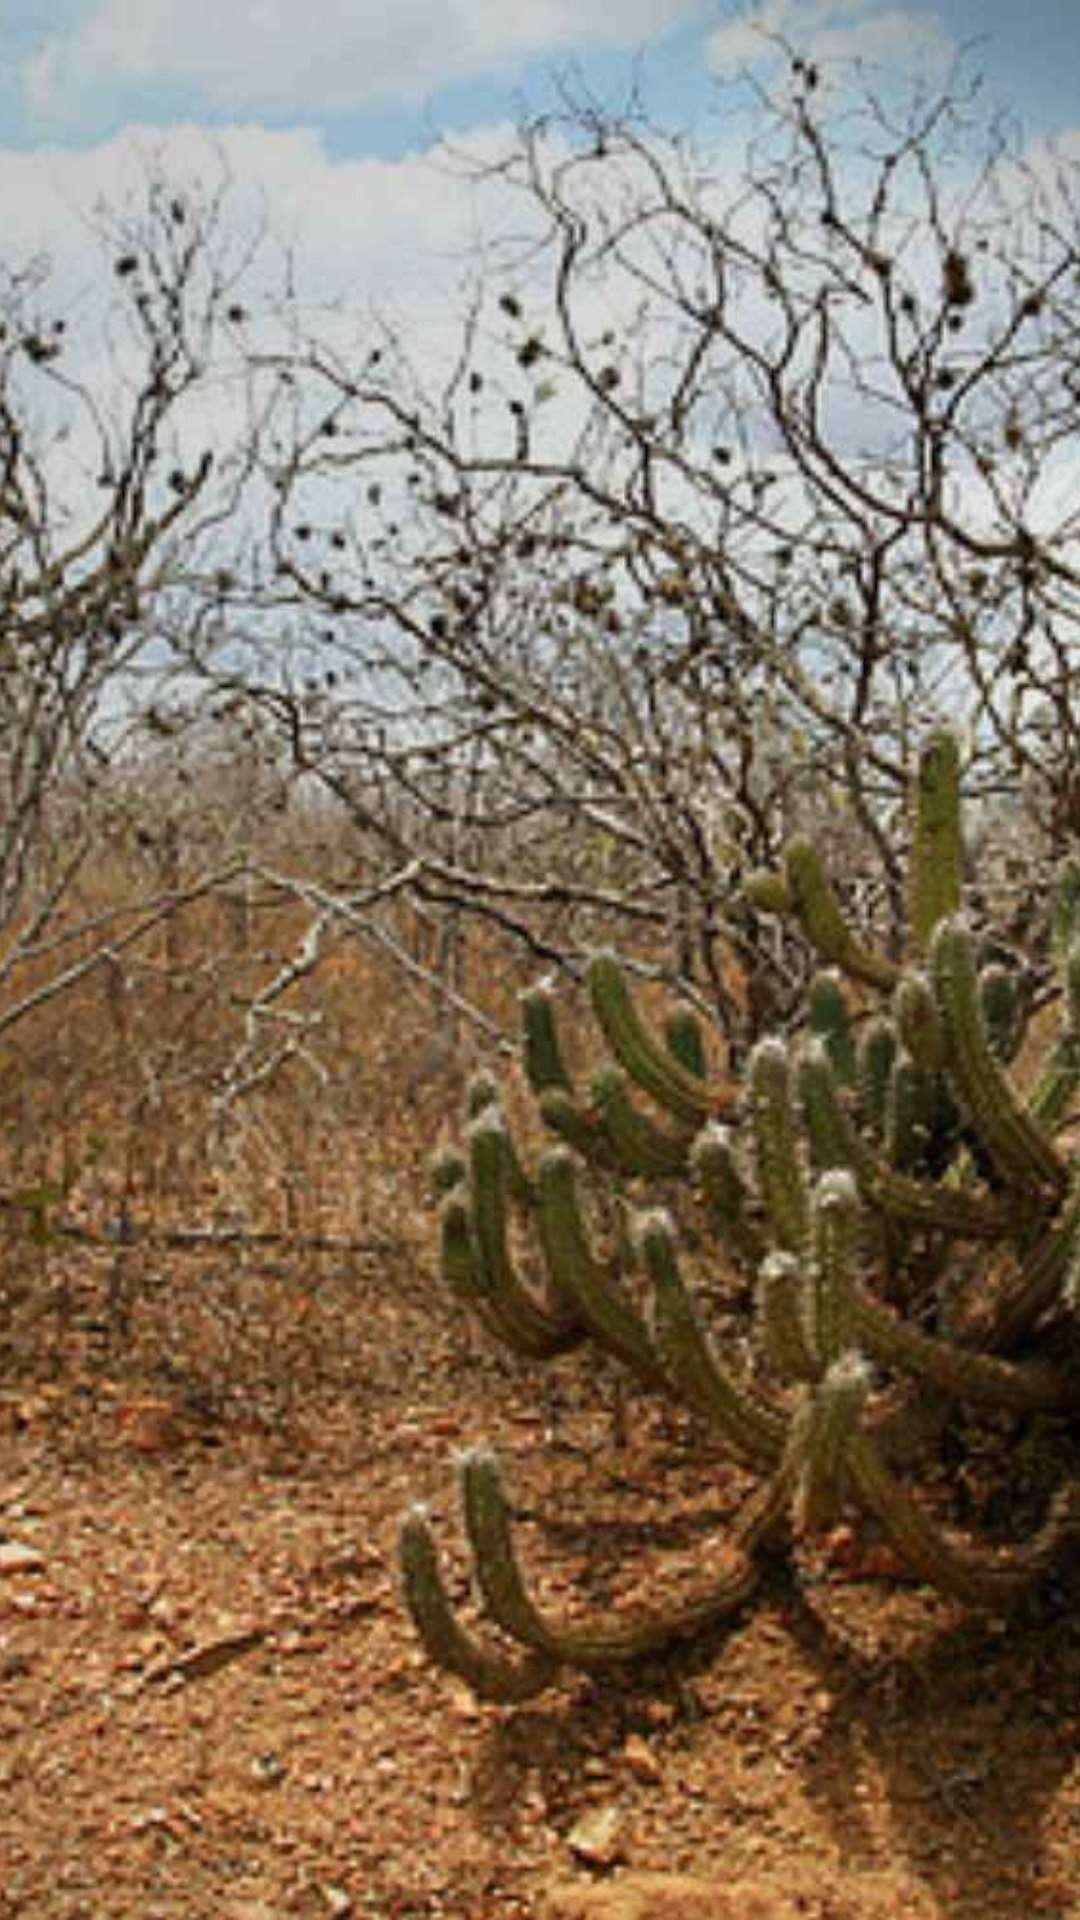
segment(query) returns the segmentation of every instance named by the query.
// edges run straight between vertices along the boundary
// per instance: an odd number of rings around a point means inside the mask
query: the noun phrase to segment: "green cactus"
[[[909,910],[912,941],[916,954],[925,955],[938,922],[959,912],[962,895],[962,841],[960,827],[960,757],[958,740],[951,730],[943,728],[930,734],[919,760],[914,791],[914,822],[909,891]]]
[[[947,1060],[951,1081],[975,1131],[1007,1184],[1023,1189],[1033,1182],[1061,1193],[1067,1182],[1067,1170],[1042,1127],[1014,1090],[993,1055],[979,997],[971,934],[960,916],[939,922],[930,949],[932,980],[947,1039]]]
[[[817,973],[810,985],[807,1002],[807,1029],[824,1043],[837,1079],[845,1085],[853,1086],[857,1078],[856,1046],[850,1011],[843,989],[839,973],[834,968]]]
[[[898,978],[898,969],[892,962],[868,949],[850,928],[828,879],[816,848],[806,836],[797,836],[787,844],[784,854],[784,879],[793,910],[816,952],[851,978],[887,991]]]
[[[436,1168],[445,1284],[452,1297],[527,1362],[542,1366],[588,1341],[644,1390],[686,1409],[756,1484],[735,1517],[717,1565],[686,1595],[634,1614],[560,1620],[532,1599],[494,1457],[475,1450],[461,1464],[462,1509],[482,1610],[518,1654],[500,1652],[460,1624],[447,1593],[427,1516],[415,1508],[402,1529],[401,1560],[406,1603],[430,1657],[486,1697],[513,1703],[533,1696],[568,1666],[599,1669],[636,1660],[751,1603],[767,1561],[778,1558],[798,1572],[805,1545],[844,1514],[871,1516],[912,1573],[958,1603],[1005,1615],[1080,1531],[1080,1490],[1064,1466],[1046,1517],[1025,1542],[1005,1545],[961,1537],[947,1517],[948,1454],[921,1493],[908,1487],[913,1445],[985,1430],[988,1446],[1016,1419],[1070,1429],[1080,1400],[1074,1355],[1080,1309],[1080,1155],[1066,1127],[1080,1081],[1080,868],[1069,869],[1050,915],[1063,1012],[1041,1072],[1026,1041],[1031,1000],[1005,949],[976,943],[962,916],[958,745],[938,732],[919,761],[912,841],[910,966],[880,958],[850,929],[811,843],[791,843],[780,875],[757,876],[745,889],[759,908],[796,916],[829,971],[814,978],[802,1031],[760,1041],[749,1058],[742,1097],[710,1084],[700,1019],[682,1006],[659,1033],[642,1017],[622,968],[610,953],[591,961],[586,979],[598,1029],[614,1058],[577,1091],[559,1037],[553,992],[540,988],[522,998],[524,1062],[543,1124],[558,1138],[529,1164],[513,1140],[491,1079],[470,1088],[466,1153],[444,1148]]]
[[[707,1083],[668,1046],[664,1046],[655,1038],[639,1015],[619,963],[613,955],[605,953],[595,956],[588,969],[587,980],[594,1011],[605,1037],[617,1060],[635,1083],[654,1097],[671,1115],[684,1124],[696,1129],[714,1111]]]
[[[888,1089],[898,1044],[895,1026],[887,1016],[877,1015],[868,1022],[857,1046],[857,1066],[856,1079],[861,1113],[865,1129],[872,1142],[879,1143],[884,1135],[887,1122]]]

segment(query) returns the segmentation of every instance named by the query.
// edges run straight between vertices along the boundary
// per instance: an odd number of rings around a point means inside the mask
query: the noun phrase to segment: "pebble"
[[[588,1810],[577,1821],[567,1834],[567,1845],[576,1856],[591,1865],[610,1866],[625,1857],[625,1818],[621,1809],[612,1803]]]
[[[18,1575],[43,1568],[46,1564],[44,1556],[36,1549],[25,1543],[14,1540],[0,1541],[0,1576]]]

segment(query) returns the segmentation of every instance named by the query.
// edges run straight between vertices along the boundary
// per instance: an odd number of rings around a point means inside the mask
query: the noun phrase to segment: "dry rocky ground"
[[[490,1438],[505,1462],[528,1566],[547,1604],[617,1606],[693,1580],[740,1489],[692,1426],[642,1398],[617,1411],[610,1378],[571,1358],[540,1380],[491,1354],[451,1317],[431,1281],[427,1157],[460,1100],[461,1084],[430,1083],[426,1003],[407,1021],[399,982],[369,978],[352,958],[322,982],[333,1095],[289,1078],[239,1115],[236,1154],[210,1163],[205,1120],[187,1113],[188,1087],[214,1084],[216,1031],[200,993],[217,971],[193,969],[190,995],[148,978],[113,1007],[108,980],[19,1027],[0,1095],[0,1656],[0,1920],[633,1920],[1080,1919],[1080,1569],[1072,1569],[1006,1636],[887,1576],[868,1543],[842,1543],[726,1629],[622,1678],[577,1678],[517,1711],[483,1707],[424,1661],[402,1610],[395,1571],[396,1527],[410,1501],[427,1500],[447,1549],[460,1551],[451,1460],[466,1443]],[[237,1221],[235,1246],[199,1249],[165,1228]],[[55,1233],[55,1205],[33,1200],[58,1178],[73,1238]]]
[[[423,1661],[401,1609],[394,1570],[394,1530],[409,1500],[427,1498],[446,1542],[455,1540],[452,1454],[483,1432],[507,1460],[529,1559],[549,1599],[618,1600],[643,1579],[686,1577],[731,1497],[725,1469],[689,1429],[642,1402],[631,1405],[626,1445],[613,1447],[610,1384],[564,1367],[553,1396],[483,1354],[379,1262],[340,1279],[351,1338],[348,1365],[326,1389],[295,1393],[274,1411],[173,1387],[151,1394],[107,1366],[76,1330],[51,1378],[7,1387],[0,1472],[0,1915],[107,1919],[324,1920],[525,1920],[865,1920],[1080,1915],[1080,1631],[1069,1577],[1009,1636],[960,1618],[935,1599],[834,1561],[808,1566],[802,1591],[779,1587],[728,1631],[620,1680],[578,1679],[517,1711],[482,1707]],[[97,1256],[77,1255],[71,1292],[94,1295]],[[189,1258],[182,1285],[212,1290],[211,1267]]]

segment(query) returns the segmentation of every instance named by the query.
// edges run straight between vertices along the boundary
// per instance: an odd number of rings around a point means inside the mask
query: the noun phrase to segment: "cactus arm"
[[[653,1286],[653,1324],[655,1345],[666,1371],[690,1405],[707,1418],[747,1462],[776,1465],[781,1454],[785,1422],[751,1390],[737,1384],[715,1358],[680,1275],[674,1245],[674,1234],[670,1217],[658,1208],[640,1217],[638,1235],[645,1267]]]
[[[718,1239],[723,1247],[729,1246],[755,1270],[766,1251],[765,1238],[758,1225],[748,1216],[749,1198],[748,1189],[736,1161],[728,1129],[710,1121],[697,1137],[691,1149],[690,1165],[699,1183]]]
[[[611,1277],[594,1257],[586,1233],[577,1196],[574,1162],[566,1148],[554,1148],[542,1156],[538,1170],[538,1230],[547,1267],[557,1292],[574,1300],[580,1317],[599,1344],[647,1384],[654,1387],[664,1385],[663,1371],[642,1319],[611,1283]]]
[[[617,1157],[603,1125],[601,1116],[591,1108],[585,1107],[561,1089],[551,1088],[539,1095],[538,1104],[544,1124],[597,1169],[609,1173],[621,1172]]]
[[[1014,971],[999,962],[982,968],[977,979],[981,1015],[989,1047],[996,1060],[1006,1066],[1013,1059],[1023,1038],[1025,1023],[1024,1011]]]
[[[962,1104],[985,1147],[1008,1184],[1021,1188],[1034,1184],[1061,1193],[1067,1183],[1067,1170],[1051,1143],[1015,1093],[992,1055],[981,1016],[970,933],[959,918],[940,922],[931,945],[932,982],[946,1031],[949,1052],[948,1071]]]
[[[548,1089],[558,1089],[568,1095],[573,1096],[573,1082],[564,1058],[555,1017],[553,996],[545,986],[535,986],[522,994],[519,1002],[522,1022],[522,1053],[526,1075],[534,1093],[538,1096]]]
[[[466,1157],[457,1147],[448,1146],[441,1149],[433,1160],[431,1168],[432,1191],[436,1199],[440,1201],[457,1187],[467,1182],[468,1164]]]
[[[890,1079],[884,1147],[888,1164],[901,1174],[927,1170],[928,1153],[934,1136],[937,1100],[937,1088],[931,1075],[909,1055],[902,1053],[896,1059]]]
[[[1058,1491],[1045,1524],[1028,1544],[1006,1547],[981,1547],[952,1539],[911,1497],[884,1463],[872,1440],[861,1432],[850,1436],[845,1457],[854,1493],[883,1525],[900,1555],[919,1576],[948,1597],[964,1605],[994,1613],[1006,1613],[1059,1556],[1067,1540],[1080,1532],[1080,1488],[1073,1482]]]
[[[459,1625],[444,1586],[431,1533],[423,1508],[415,1507],[406,1517],[399,1536],[399,1560],[406,1606],[429,1659],[439,1667],[461,1678],[479,1698],[503,1704],[516,1704],[532,1698],[552,1683],[559,1665],[549,1654],[532,1650],[514,1661],[488,1651]]]
[[[1018,1364],[935,1337],[909,1325],[884,1306],[871,1298],[849,1272],[836,1272],[834,1288],[843,1301],[843,1317],[852,1341],[885,1366],[903,1371],[961,1401],[1018,1411],[1063,1408],[1075,1395],[1064,1375],[1052,1366],[1033,1361]]]
[[[821,1048],[810,1042],[800,1062],[799,1085],[808,1131],[830,1147],[832,1166],[847,1165],[853,1173],[865,1204],[900,1222],[929,1231],[943,1231],[961,1238],[998,1240],[1016,1224],[1015,1203],[941,1183],[917,1181],[893,1170],[867,1150],[840,1103],[828,1062]]]
[[[817,973],[809,989],[807,1012],[807,1028],[825,1047],[838,1082],[845,1086],[855,1086],[857,1077],[856,1052],[850,1012],[836,970],[828,969]]]
[[[470,1120],[476,1118],[487,1107],[500,1105],[500,1087],[494,1075],[486,1071],[481,1071],[471,1076],[466,1091],[466,1113]]]
[[[755,1561],[739,1550],[728,1548],[722,1570],[687,1597],[665,1608],[599,1618],[579,1625],[552,1620],[543,1615],[529,1598],[516,1556],[506,1503],[494,1458],[485,1449],[468,1454],[462,1464],[462,1489],[465,1520],[481,1592],[491,1617],[507,1635],[557,1661],[585,1669],[632,1662],[662,1649],[743,1607],[761,1577]]]
[[[795,912],[795,902],[784,874],[778,870],[761,868],[753,871],[744,878],[742,885],[742,893],[745,899],[759,911],[785,917]]]
[[[710,1115],[714,1103],[704,1082],[666,1047],[657,1040],[640,1017],[618,961],[610,953],[595,954],[587,969],[587,983],[596,1017],[614,1055],[631,1079],[683,1124],[697,1128]]]
[[[786,1048],[781,1041],[771,1039],[760,1042],[750,1057],[749,1072],[758,1187],[771,1234],[781,1249],[798,1254],[806,1242],[809,1226],[809,1204],[802,1170]]]
[[[870,1390],[870,1371],[863,1357],[853,1350],[836,1357],[817,1387],[807,1392],[792,1421],[785,1464],[793,1482],[792,1502],[794,1530],[797,1536],[815,1533],[833,1524],[846,1493],[846,1453]]]
[[[962,847],[960,823],[960,745],[952,729],[938,728],[929,735],[920,754],[914,789],[914,814],[909,887],[909,914],[916,952],[925,954],[937,923],[959,911],[962,897]]]
[[[827,962],[838,967],[847,975],[885,991],[890,990],[898,978],[899,970],[894,963],[866,948],[850,929],[813,844],[806,836],[795,836],[784,849],[784,877],[795,911],[817,953]]]
[[[867,1024],[859,1046],[857,1080],[861,1115],[872,1140],[880,1143],[885,1132],[888,1083],[897,1050],[896,1029],[888,1018],[878,1015]]]
[[[1026,1252],[1019,1269],[991,1304],[986,1331],[980,1330],[980,1344],[991,1351],[1008,1352],[1060,1301],[1067,1277],[1080,1250],[1080,1170],[1074,1176],[1072,1191],[1052,1227],[1041,1234]]]
[[[701,1021],[692,1006],[684,1002],[673,1008],[666,1021],[665,1037],[668,1050],[681,1065],[698,1080],[706,1081],[708,1069]]]
[[[474,1076],[467,1091],[466,1110],[471,1121],[493,1112],[502,1124],[504,1161],[510,1196],[515,1205],[527,1212],[535,1206],[535,1192],[533,1184],[525,1170],[500,1105],[500,1088],[493,1076],[485,1073]]]
[[[442,1278],[450,1294],[474,1312],[489,1333],[523,1358],[552,1359],[582,1343],[585,1329],[561,1320],[553,1325],[515,1280],[495,1283],[477,1256],[471,1215],[464,1196],[458,1190],[445,1198],[440,1214]]]
[[[690,1136],[685,1131],[680,1138],[667,1133],[635,1105],[629,1093],[627,1075],[618,1067],[608,1065],[593,1075],[591,1086],[592,1105],[599,1118],[611,1148],[623,1172],[633,1177],[672,1178],[687,1171]]]
[[[758,1278],[757,1311],[763,1349],[778,1374],[787,1381],[815,1381],[822,1370],[811,1339],[805,1279],[798,1260],[789,1252],[775,1251],[762,1263]]]
[[[581,1343],[585,1331],[570,1300],[561,1295],[541,1304],[517,1278],[507,1240],[505,1131],[500,1113],[488,1107],[470,1127],[469,1228],[475,1278],[483,1293],[486,1315],[496,1323],[503,1338],[518,1352],[538,1358],[552,1357]],[[444,1221],[449,1214],[453,1194],[444,1206]]]
[[[820,1364],[827,1369],[837,1362],[852,1344],[850,1302],[851,1272],[856,1257],[860,1215],[858,1193],[854,1179],[847,1169],[837,1169],[824,1174],[817,1184],[812,1201],[812,1247],[811,1280],[812,1341]]]
[[[946,1065],[947,1047],[944,1025],[929,978],[922,971],[909,971],[901,977],[894,992],[892,1005],[898,1033],[905,1048],[918,1065],[928,1072],[937,1073]]]

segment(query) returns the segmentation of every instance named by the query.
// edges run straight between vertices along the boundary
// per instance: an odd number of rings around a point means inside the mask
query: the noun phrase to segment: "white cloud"
[[[103,0],[87,20],[68,33],[53,35],[24,65],[21,78],[28,106],[43,122],[64,125],[76,121],[89,95],[151,85],[191,87],[208,106],[231,112],[341,111],[382,99],[414,104],[444,84],[494,71],[527,56],[596,43],[633,45],[699,10],[696,0],[535,0],[365,0],[265,0],[255,9],[245,0]]]
[[[707,40],[707,61],[713,71],[724,75],[768,57],[770,35],[786,38],[797,52],[820,62],[859,60],[907,65],[913,57],[938,64],[952,57],[956,47],[932,11],[925,6],[906,8],[880,7],[868,0],[760,0],[748,14],[715,30]]]

